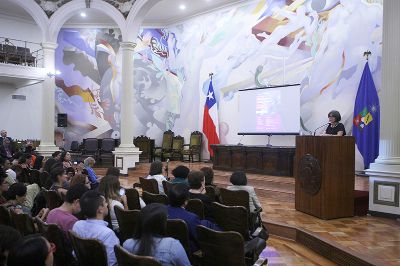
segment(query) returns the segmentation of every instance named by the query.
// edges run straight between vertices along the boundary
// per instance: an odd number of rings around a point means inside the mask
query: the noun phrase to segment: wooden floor
[[[331,220],[325,221],[295,210],[294,203],[295,184],[293,177],[281,177],[253,174],[248,174],[249,184],[254,186],[263,208],[263,220],[281,223],[308,230],[319,236],[334,242],[352,251],[373,258],[380,265],[400,265],[400,222],[396,220],[366,216]],[[266,255],[269,259],[269,265],[328,265],[326,260],[315,253],[290,241],[273,237],[267,242],[271,253]],[[135,170],[130,170],[128,177],[121,177],[121,185],[125,187],[131,187],[134,182],[139,182],[138,177],[147,175],[150,163],[139,163]],[[224,187],[228,185],[231,172],[215,170],[214,182],[219,186]],[[184,164],[192,170],[196,170],[202,167],[213,165],[205,163],[192,163],[170,162],[169,166],[170,172],[177,164]],[[355,189],[368,191],[368,179],[364,177],[356,177]],[[96,170],[100,175],[106,172],[100,168]]]

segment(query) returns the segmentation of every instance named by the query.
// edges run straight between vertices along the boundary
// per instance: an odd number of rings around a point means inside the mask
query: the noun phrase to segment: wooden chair
[[[203,133],[202,133],[198,131],[194,131],[193,133],[192,131],[190,138],[190,142],[189,144],[185,144],[184,147],[188,147],[188,148],[183,150],[182,153],[182,161],[184,158],[184,156],[188,156],[188,161],[190,161],[194,162],[194,156],[196,155],[198,156],[198,160],[200,163],[201,159],[201,155],[202,139]]]
[[[73,249],[78,260],[80,266],[90,266],[94,265],[99,266],[108,266],[107,254],[105,246],[97,239],[85,239],[80,237],[73,232],[69,230],[68,234],[72,244]]]
[[[44,188],[42,188],[44,196],[46,200],[47,209],[48,208],[51,210],[57,208],[63,204],[63,201],[59,195],[56,191],[48,190]]]
[[[243,190],[233,191],[224,188],[220,188],[220,193],[221,203],[228,206],[242,206],[246,208],[248,212],[250,230],[253,231],[259,226],[256,224],[260,222],[256,222],[260,216],[261,209],[257,210],[254,212],[250,212],[249,201],[249,196],[248,192]]]
[[[5,225],[13,227],[15,226],[12,223],[10,212],[5,206],[1,205],[0,206],[0,223],[1,225]]]
[[[148,162],[152,162],[153,161],[154,151],[154,139],[150,139],[150,138],[143,135],[134,138],[134,145],[142,152],[139,156],[139,159],[142,160],[148,160]]]
[[[203,202],[199,199],[189,199],[185,207],[186,210],[195,214],[201,219],[204,219],[205,215],[204,214],[204,206]]]
[[[128,209],[131,210],[139,210],[141,209],[140,202],[139,192],[134,188],[129,188],[131,189],[125,189],[125,194],[127,198]]]
[[[116,217],[118,222],[119,228],[119,236],[121,243],[130,238],[132,238],[136,230],[136,226],[140,212],[140,210],[125,210],[118,206],[114,206],[114,209]]]
[[[138,256],[131,253],[126,250],[121,246],[119,245],[114,245],[114,250],[117,260],[119,266],[161,266],[161,264],[152,257],[146,256]]]
[[[147,204],[146,205],[153,203],[158,203],[162,204],[167,205],[169,201],[167,196],[163,194],[156,194],[150,193],[146,191],[143,191],[142,194],[143,201]]]
[[[218,196],[217,198],[217,192],[215,187],[213,186],[205,186],[206,191],[206,195],[211,199],[219,202],[220,200]]]
[[[163,152],[162,157],[165,159],[169,159],[173,160],[177,159],[181,161],[183,160],[182,150],[183,152],[184,139],[183,137],[178,135],[178,136],[173,137],[172,145],[172,149],[169,151]]]
[[[180,241],[180,242],[184,248],[189,259],[193,258],[192,257],[192,256],[190,248],[189,233],[188,228],[186,222],[180,219],[168,219],[167,221],[166,236],[174,238]]]
[[[159,191],[158,184],[157,180],[153,179],[147,179],[143,177],[139,177],[140,183],[143,191],[144,191],[155,194],[159,194]]]
[[[198,226],[197,228],[198,242],[202,251],[202,256],[200,265],[214,266],[225,265],[234,265],[241,266],[252,265],[254,262],[252,258],[246,258],[245,255],[246,252],[245,247],[245,243],[242,236],[239,233],[231,231],[225,232],[218,232],[203,226]],[[253,265],[267,265],[267,259],[260,259]]]
[[[157,157],[159,157],[162,162],[164,159],[163,154],[167,153],[172,151],[173,140],[174,134],[175,133],[170,130],[163,132],[162,146],[160,147],[155,147],[154,152],[154,159]]]
[[[99,147],[98,140],[95,138],[88,138],[83,140],[84,144],[83,142],[84,148],[82,154],[86,156],[87,157],[93,157],[96,161],[98,157],[98,145]]]
[[[23,213],[22,214],[18,214],[13,211],[10,211],[11,218],[12,222],[17,230],[23,235],[25,236],[27,235],[36,233],[36,230],[33,219],[27,214]]]
[[[76,265],[76,261],[72,254],[72,246],[67,237],[66,233],[55,224],[48,224],[44,222],[39,218],[34,218],[37,225],[39,233],[40,233],[50,242],[56,244],[56,250],[53,255],[54,255],[54,264],[57,266],[69,266]]]
[[[164,192],[167,196],[169,193],[170,188],[174,185],[170,182],[168,181],[163,180],[165,181],[162,181],[163,186],[164,190]]]
[[[115,140],[111,138],[104,138],[101,143],[101,147],[99,151],[99,156],[103,164],[105,160],[103,160],[109,158],[108,163],[112,164],[114,160],[114,156],[112,152],[115,150]]]
[[[213,201],[212,206],[212,211],[214,219],[216,223],[220,227],[225,231],[233,231],[237,232],[241,234],[244,240],[249,240],[250,238],[249,228],[248,221],[248,214],[246,209],[242,206],[227,206]]]

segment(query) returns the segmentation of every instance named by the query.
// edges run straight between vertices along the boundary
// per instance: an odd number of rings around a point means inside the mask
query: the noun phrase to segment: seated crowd
[[[172,172],[174,178],[171,180],[163,174],[163,164],[159,162],[152,162],[147,179],[156,179],[160,194],[168,196],[168,205],[153,203],[147,204],[139,197],[140,208],[133,233],[130,238],[122,239],[116,208],[130,213],[127,196],[119,181],[119,169],[110,167],[104,177],[97,176],[93,168],[95,160],[90,157],[77,164],[71,164],[71,155],[67,152],[55,152],[51,158],[47,159],[35,154],[32,149],[28,152],[10,156],[0,157],[0,201],[1,207],[17,214],[24,214],[49,224],[57,224],[69,245],[74,244],[69,239],[70,234],[85,239],[97,239],[105,248],[108,265],[118,265],[117,246],[121,246],[128,252],[135,255],[152,257],[162,265],[192,265],[194,261],[193,254],[200,250],[198,227],[202,226],[218,232],[223,230],[223,226],[215,222],[213,211],[213,202],[220,202],[220,190],[213,182],[214,171],[206,166],[199,171],[192,171],[184,165],[178,165]],[[54,265],[56,256],[57,248],[45,235],[33,234],[24,236],[10,226],[0,225],[0,265]],[[258,210],[261,206],[253,187],[247,185],[246,175],[242,172],[234,172],[230,180],[232,184],[226,188],[233,191],[242,190],[248,191],[250,211]],[[180,219],[186,224],[189,243],[187,249],[181,241],[171,237],[171,232],[166,233],[169,219]],[[55,192],[63,203],[49,211],[44,194],[49,190]],[[189,200],[200,200],[204,208],[204,218],[186,209]],[[265,246],[265,241],[261,241],[264,246],[259,246],[252,251],[257,257]],[[64,261],[64,265],[78,265],[79,255],[70,262]],[[171,184],[166,191],[163,181]],[[213,194],[206,193],[208,188],[212,188]],[[38,178],[34,171],[38,173],[46,178]],[[2,143],[7,142],[7,138],[1,138]]]

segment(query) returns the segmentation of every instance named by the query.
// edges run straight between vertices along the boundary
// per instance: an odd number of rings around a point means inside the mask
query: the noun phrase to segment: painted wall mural
[[[369,62],[377,88],[381,87],[382,11],[382,0],[329,0],[323,1],[261,0],[249,2],[240,6],[204,15],[165,29],[143,29],[138,39],[134,63],[134,109],[133,121],[136,135],[144,134],[160,141],[163,130],[170,129],[188,139],[191,130],[201,130],[203,108],[209,82],[208,73],[214,72],[213,84],[219,107],[220,134],[222,143],[237,143],[237,90],[264,85],[273,85],[301,83],[301,117],[304,131],[312,130],[325,122],[329,111],[334,108],[341,112],[347,131],[351,131],[355,95],[365,62],[363,52],[369,49],[372,53]],[[72,127],[67,129],[67,138],[74,139],[78,136],[103,136],[118,135],[119,129],[120,56],[118,50],[120,37],[117,30],[77,30],[65,29],[60,33],[57,54],[57,68],[61,70],[63,82],[57,90],[57,108],[68,113]],[[255,138],[246,140],[255,144],[259,140]]]

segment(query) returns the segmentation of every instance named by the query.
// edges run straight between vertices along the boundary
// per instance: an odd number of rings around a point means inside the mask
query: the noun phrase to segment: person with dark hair
[[[132,238],[125,241],[123,247],[130,252],[136,255],[143,256],[152,256],[163,266],[171,266],[175,265],[188,266],[191,264],[184,249],[179,240],[169,237],[162,237],[166,234],[167,214],[167,210],[166,206],[158,203],[154,203],[148,205],[141,210],[136,226],[136,232]]]
[[[98,191],[90,190],[83,194],[80,200],[80,204],[82,213],[86,216],[87,220],[81,220],[76,222],[73,227],[72,231],[82,238],[93,238],[99,240],[105,246],[107,254],[108,261],[108,265],[111,266],[118,265],[117,262],[114,251],[114,245],[120,244],[119,240],[115,234],[111,229],[107,227],[107,222],[104,221],[104,219],[108,214],[108,205],[106,199]]]
[[[80,203],[80,199],[84,193],[88,191],[88,189],[85,185],[81,184],[76,184],[78,185],[71,186],[68,190],[66,194],[64,202],[61,206],[50,211],[47,217],[47,223],[52,223],[57,224],[60,228],[66,232],[72,229],[74,224],[78,221],[77,217],[73,215],[81,212]]]
[[[0,167],[0,204],[3,204],[7,202],[6,198],[4,196],[7,192],[9,189],[9,185],[6,181],[6,178],[7,176],[4,171]]]
[[[89,190],[91,188],[90,183],[90,182],[87,175],[81,174],[77,174],[73,176],[70,181],[70,186],[73,186],[77,184],[82,184],[86,186]]]
[[[69,168],[64,168],[66,169],[67,179],[69,182],[71,179],[75,174],[75,169],[72,167],[67,167]]]
[[[50,175],[53,183],[50,189],[51,190],[53,190],[59,193],[62,197],[66,195],[69,185],[67,180],[67,176],[64,169],[60,167],[58,167],[51,170]]]
[[[3,142],[1,146],[0,144],[0,156],[4,158],[12,160],[11,159],[13,158],[14,152],[11,141],[7,137],[3,139]]]
[[[339,123],[341,119],[341,116],[339,112],[335,110],[333,110],[328,113],[329,124],[325,131],[323,135],[328,136],[335,135],[340,136],[344,136],[346,135],[346,131],[344,125],[341,123]]]
[[[187,178],[188,174],[189,174],[190,170],[189,168],[183,165],[178,165],[177,167],[172,170],[172,174],[174,177],[173,181],[172,179],[172,184],[176,184],[181,183],[188,185],[189,184]]]
[[[59,161],[61,157],[61,151],[56,151],[52,154],[52,158],[56,160],[57,161]]]
[[[106,175],[101,180],[99,185],[98,190],[101,194],[105,196],[109,207],[110,215],[113,230],[118,230],[119,228],[118,222],[116,216],[114,209],[115,206],[118,206],[123,209],[128,210],[127,198],[126,195],[120,195],[120,190],[121,188],[118,176]]]
[[[148,179],[154,179],[156,180],[158,184],[159,192],[160,193],[164,194],[164,191],[162,183],[163,181],[167,181],[167,179],[162,175],[163,166],[162,162],[158,161],[155,161],[151,163],[149,171],[149,175],[145,178]]]
[[[204,214],[207,219],[213,220],[211,209],[212,201],[213,203],[214,199],[210,199],[205,193],[206,193],[205,186],[205,177],[203,172],[201,171],[191,171],[188,176],[189,185],[190,189],[189,192],[189,198],[192,199],[199,199],[203,202],[204,208]]]
[[[185,221],[187,225],[189,231],[190,243],[191,251],[194,252],[198,250],[197,239],[197,226],[202,225],[214,230],[220,231],[219,227],[213,223],[207,220],[202,220],[195,214],[184,209],[186,204],[189,199],[189,187],[184,184],[176,184],[170,188],[169,192],[168,219],[181,219]]]
[[[11,169],[11,163],[9,159],[5,159],[1,157],[0,158],[0,165],[3,169],[7,175],[6,179],[5,181],[10,185],[16,182],[17,181],[16,176],[16,175],[15,171]]]
[[[48,158],[50,159],[47,159],[43,167],[43,171],[45,171],[49,173],[50,173],[50,172],[55,164],[57,163],[57,160],[53,158]]]
[[[8,266],[52,266],[54,261],[53,254],[55,250],[55,245],[49,242],[43,237],[37,234],[24,236],[10,251],[8,258]]]
[[[107,169],[106,176],[108,176],[109,175],[119,177],[120,175],[120,169],[116,167],[110,167]]]
[[[43,171],[43,167],[44,167],[43,163],[44,159],[44,156],[37,156],[35,162],[33,166],[33,169],[35,169],[41,172]]]
[[[234,191],[243,190],[247,191],[249,195],[249,207],[251,212],[253,212],[257,209],[261,208],[261,205],[255,192],[254,187],[250,186],[247,185],[247,177],[244,171],[236,171],[234,172],[233,172],[230,178],[230,181],[232,185],[227,187],[227,189]]]
[[[218,186],[215,185],[213,181],[214,179],[214,172],[212,168],[210,167],[204,167],[199,170],[204,173],[205,179],[205,186],[211,186],[214,188],[215,194],[215,198],[214,200],[219,202],[220,195],[220,191],[218,187]]]
[[[73,167],[71,160],[72,159],[71,155],[68,151],[64,151],[61,153],[60,160],[59,158],[60,163],[62,163],[64,169],[66,169],[70,167]]]
[[[15,183],[9,187],[7,194],[8,201],[5,205],[7,208],[17,213],[23,213],[30,214],[30,209],[24,205],[26,199],[27,189],[25,184],[23,183]]]
[[[9,252],[12,249],[16,246],[21,239],[22,237],[20,233],[20,232],[9,226],[4,225],[0,225],[0,265],[7,265],[7,260]]]

